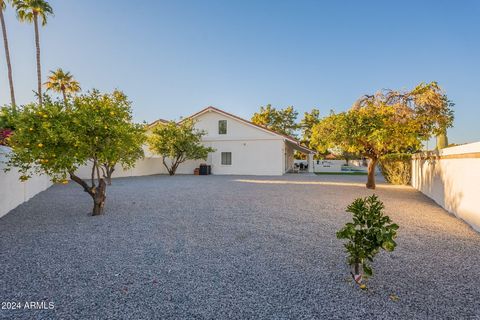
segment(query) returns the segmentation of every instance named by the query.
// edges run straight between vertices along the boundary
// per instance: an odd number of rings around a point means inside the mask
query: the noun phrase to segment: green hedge
[[[412,154],[399,153],[397,154],[389,154],[384,156],[380,158],[379,165],[382,174],[387,181],[392,184],[399,185],[406,185],[410,184],[411,180],[412,162]]]

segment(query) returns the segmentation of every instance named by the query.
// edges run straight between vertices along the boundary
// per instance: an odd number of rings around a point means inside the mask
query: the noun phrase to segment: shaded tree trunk
[[[107,185],[111,185],[112,183],[112,175],[115,170],[115,166],[104,165],[104,177],[106,181]]]
[[[171,166],[168,166],[165,160],[165,157],[162,157],[162,159],[163,163],[167,170],[170,176],[176,175],[175,174],[177,169],[180,163],[184,162],[182,161],[181,161],[178,159],[177,158],[174,162],[173,160]]]
[[[105,178],[107,185],[109,185],[109,187],[112,183],[112,172],[108,172]]]
[[[95,188],[94,194],[92,196],[94,201],[94,205],[92,213],[92,216],[100,215],[104,213],[104,208],[106,197],[106,183],[104,179],[100,177],[99,181],[99,185]]]
[[[4,9],[0,8],[0,18],[2,29],[4,44],[5,53],[7,68],[8,78],[9,82],[10,90],[11,101],[12,109],[16,110],[16,105],[13,80],[12,72],[12,68],[10,59],[10,55],[8,41],[7,35],[6,26],[4,18],[3,10]]]
[[[82,179],[77,176],[72,172],[69,173],[71,180],[77,183],[83,187],[84,191],[92,197],[94,204],[92,212],[92,216],[100,215],[104,213],[104,209],[106,198],[106,181],[102,178],[98,179],[98,186],[94,185],[90,186]]]
[[[368,175],[366,187],[369,189],[374,189],[376,188],[375,179],[375,171],[376,165],[378,161],[378,158],[374,157],[376,158],[370,158],[370,160],[368,164]]]
[[[104,163],[101,167],[100,165],[100,169],[102,169],[102,175],[105,180],[107,183],[107,185],[111,186],[112,184],[112,177],[113,173],[115,170],[115,164],[113,165],[109,165],[108,163]]]
[[[37,73],[38,89],[39,105],[42,106],[42,99],[43,101],[42,92],[41,69],[40,54],[40,41],[39,37],[38,18],[38,14],[34,13],[34,23],[35,33],[36,53]]]
[[[175,175],[176,171],[178,167],[178,164],[174,164],[167,170],[169,171],[169,175],[171,176]]]

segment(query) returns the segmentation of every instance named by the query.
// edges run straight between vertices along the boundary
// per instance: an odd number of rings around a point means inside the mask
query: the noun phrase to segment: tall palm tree
[[[65,105],[67,105],[67,94],[72,94],[80,91],[81,89],[78,81],[75,80],[70,72],[64,72],[60,67],[55,71],[50,71],[50,75],[47,82],[45,84],[47,90],[51,90],[60,93],[62,93]]]
[[[0,0],[0,20],[2,29],[4,44],[5,53],[7,66],[8,77],[10,89],[11,103],[12,108],[15,109],[16,107],[14,88],[12,72],[12,68],[10,59],[10,55],[7,34],[6,25],[5,23],[3,11],[5,10],[6,6],[6,1],[8,0]]]
[[[38,23],[39,17],[41,20],[42,26],[45,26],[47,22],[47,18],[49,15],[53,15],[53,10],[47,1],[43,0],[13,0],[14,7],[16,8],[18,19],[22,22],[33,23],[35,30],[37,73],[38,88],[39,104],[42,105],[42,87],[41,74],[40,51],[40,44]]]

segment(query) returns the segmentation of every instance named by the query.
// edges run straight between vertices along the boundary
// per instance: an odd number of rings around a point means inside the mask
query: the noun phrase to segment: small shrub
[[[411,176],[412,166],[411,162],[412,156],[411,154],[397,153],[399,154],[389,154],[384,156],[380,158],[379,165],[382,174],[387,181],[392,184],[399,185],[406,185],[410,184],[411,180]]]
[[[389,251],[393,251],[396,246],[395,240],[397,233],[398,225],[394,224],[389,217],[383,214],[384,205],[375,194],[365,198],[358,198],[348,206],[346,211],[352,214],[353,218],[353,222],[347,223],[342,229],[337,232],[337,238],[349,240],[344,245],[348,254],[348,263],[352,266],[353,270],[352,275],[355,281],[360,284],[362,279],[363,273],[367,276],[373,276],[373,269],[368,263],[373,261],[374,256],[382,249]]]

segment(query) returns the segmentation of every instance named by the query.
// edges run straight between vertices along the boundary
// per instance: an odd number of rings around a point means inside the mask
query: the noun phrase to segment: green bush
[[[356,282],[360,284],[362,277],[362,269],[366,276],[370,276],[374,273],[368,262],[372,262],[375,255],[382,249],[389,251],[393,251],[396,246],[395,240],[397,233],[398,225],[394,224],[389,217],[383,214],[384,205],[375,194],[365,198],[357,198],[353,203],[348,206],[346,211],[352,214],[353,221],[348,223],[340,230],[336,234],[338,239],[345,239],[350,240],[344,245],[348,254],[348,262],[353,268],[352,276]]]
[[[399,185],[406,185],[410,184],[411,179],[412,163],[411,164],[412,154],[399,153],[397,154],[389,154],[384,156],[380,158],[379,165],[382,174],[387,181],[392,184]]]
[[[11,126],[9,116],[9,109],[6,108],[8,107],[0,107],[0,129],[4,129],[11,128]]]

